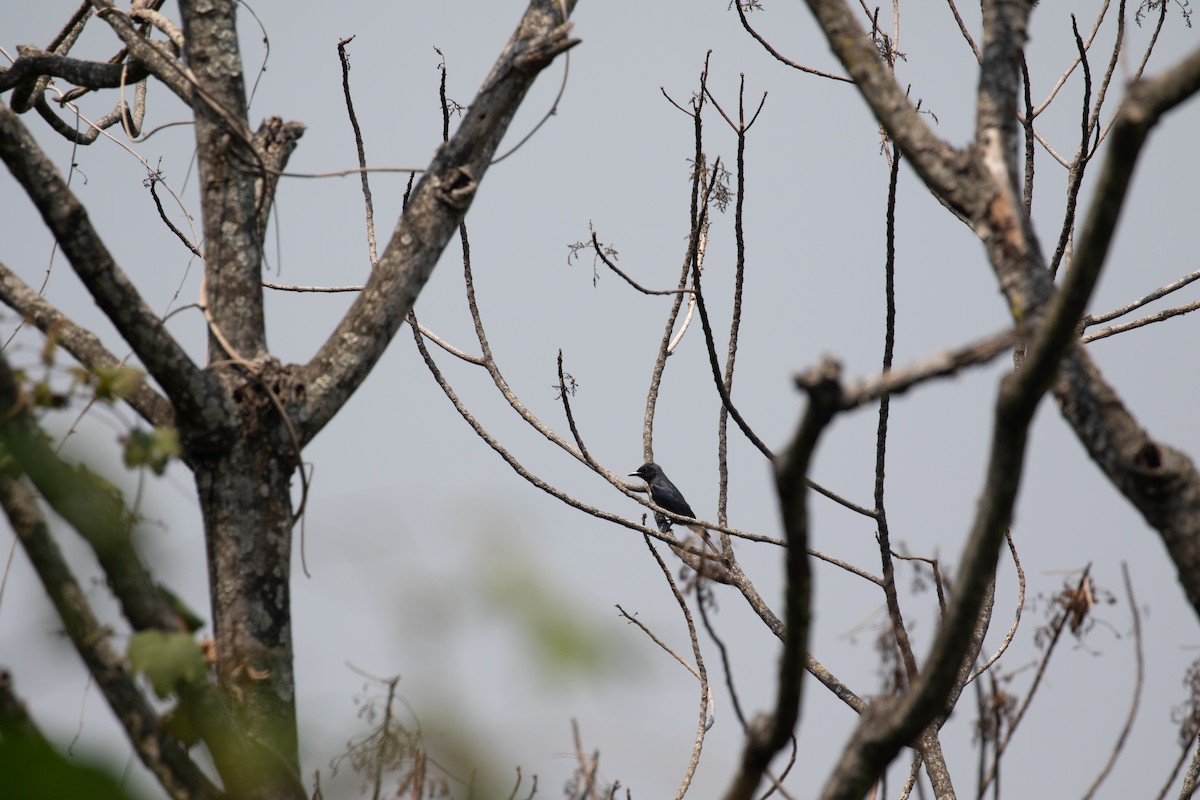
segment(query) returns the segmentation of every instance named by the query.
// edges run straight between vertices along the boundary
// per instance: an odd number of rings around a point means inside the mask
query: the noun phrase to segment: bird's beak
[[[635,473],[631,473],[627,475],[630,477],[642,477],[636,472]]]

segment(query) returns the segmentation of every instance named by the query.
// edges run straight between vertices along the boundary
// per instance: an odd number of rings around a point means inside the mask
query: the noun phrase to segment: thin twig
[[[638,291],[647,295],[668,295],[691,294],[693,290],[686,288],[682,288],[661,290],[649,289],[638,283],[622,270],[605,254],[602,246],[598,240],[597,234],[593,229],[591,239],[593,247],[596,254],[604,264]]]
[[[378,263],[375,233],[373,203],[369,182],[363,137],[353,103],[349,80],[350,65],[346,47],[355,37],[351,36],[338,42],[337,49],[342,71],[342,82],[345,104],[354,135],[360,172],[362,193],[364,198],[367,241],[371,266],[374,268]]]
[[[874,481],[874,505],[876,524],[876,538],[880,554],[882,573],[882,586],[893,636],[909,682],[916,678],[917,666],[900,607],[895,581],[894,567],[885,507],[885,479],[886,449],[890,403],[890,394],[886,392],[880,396],[876,431]],[[895,211],[899,170],[901,155],[898,148],[893,145],[885,212],[885,256],[884,271],[885,327],[881,374],[885,377],[892,367],[895,344]]]
[[[203,256],[197,245],[187,238],[183,232],[171,221],[167,215],[157,194],[156,186],[161,180],[156,174],[152,174],[148,181],[148,186],[153,199],[161,219],[171,232],[183,243],[186,248],[198,258],[203,259]]]
[[[1084,316],[1081,321],[1082,326],[1086,327],[1110,321],[1140,308],[1195,281],[1200,278],[1200,270],[1197,270],[1150,293],[1126,305],[1101,314]]]
[[[1083,69],[1083,96],[1081,106],[1080,143],[1068,171],[1064,213],[1057,244],[1049,264],[1049,270],[1051,277],[1055,276],[1066,254],[1074,233],[1074,225],[1080,187],[1090,158],[1088,146],[1091,130],[1089,126],[1089,106],[1091,101],[1092,83],[1091,73],[1086,49],[1078,30],[1075,17],[1072,13],[1071,18],[1074,39]]]
[[[725,676],[725,682],[735,714],[744,731],[747,726],[747,720],[742,708],[733,675],[733,669],[728,650],[709,618],[704,602],[698,602],[697,609],[701,620],[709,636],[717,647]]]
[[[1167,309],[1127,323],[1107,327],[1081,337],[1082,343],[1087,343],[1162,321],[1200,309],[1200,300],[1185,305]]]
[[[743,74],[739,80],[738,107],[738,120],[736,126],[709,91],[709,100],[734,131],[737,138],[736,163],[736,193],[734,225],[736,256],[730,327],[724,373],[724,386],[727,393],[732,391],[736,357],[742,314],[746,256],[744,228],[745,172],[745,152],[747,133],[761,111],[766,99],[766,92],[750,122],[746,123],[744,99],[745,80]],[[723,404],[718,413],[718,520],[727,523],[728,493],[728,442],[727,438],[728,412]],[[729,546],[728,539],[722,535],[722,549]]]
[[[742,4],[742,0],[734,0],[733,4],[744,28],[767,52],[782,63],[799,71],[839,82],[853,83],[852,79],[844,76],[819,70],[802,65],[785,57],[770,45],[749,23]]]
[[[752,429],[735,406],[721,376],[721,370],[715,347],[713,332],[704,301],[698,261],[692,260],[692,285],[695,292],[696,307],[699,312],[713,379],[723,404],[748,440],[770,461],[775,461],[775,455],[772,451]],[[714,162],[711,179],[706,186],[701,214],[707,216],[709,198],[717,182],[720,169],[720,158]],[[696,244],[692,249],[696,253]]]
[[[690,760],[685,774],[674,800],[682,800],[690,785],[698,765],[706,733],[715,720],[715,705],[697,636],[695,625],[686,602],[671,574],[670,570],[655,548],[649,537],[644,537],[645,544],[659,566],[678,604],[686,622],[695,660],[695,667],[689,669],[700,683],[700,707],[699,720]]]
[[[590,466],[597,471],[601,471],[601,467],[593,458],[588,451],[577,426],[570,404],[569,396],[571,392],[566,385],[566,375],[563,368],[563,353],[560,347],[557,354],[558,390],[571,433],[581,454]]]
[[[1089,130],[1093,135],[1093,143],[1089,153],[1089,158],[1094,154],[1115,121],[1118,112],[1114,112],[1108,124],[1102,132],[1100,129],[1099,120],[1104,101],[1123,50],[1125,27],[1125,16],[1126,4],[1125,0],[1120,0],[1117,19],[1117,27],[1115,39],[1107,68],[1098,88],[1096,99],[1089,122]]]
[[[1011,350],[1018,340],[1016,331],[1006,330],[977,341],[956,350],[941,351],[907,366],[892,369],[886,374],[863,379],[845,388],[842,397],[842,409],[847,410],[871,402],[885,393],[898,394],[931,378],[955,376],[962,368],[986,364],[1001,354]]]
[[[1018,597],[1013,621],[1000,646],[985,663],[978,667],[968,679],[968,683],[973,681],[997,662],[1010,645],[1019,626],[1024,604],[1026,589],[1026,579],[1010,530],[1005,535],[1013,559],[1018,579]]]
[[[1035,118],[1045,111],[1075,69],[1080,64],[1081,58],[1078,53],[1059,78],[1041,104],[1035,109],[1033,114]],[[1107,12],[1109,5],[1109,0],[1104,1],[1086,41],[1082,44],[1084,53],[1090,48]]]
[[[997,777],[997,768],[1000,756],[1006,751],[1045,676],[1048,664],[1070,616],[1069,610],[1064,608],[1052,624],[1050,637],[1043,655],[1039,661],[1035,676],[1021,704],[1012,718],[1002,739],[997,731],[996,755],[992,768],[985,777],[980,788],[982,793]],[[1085,567],[1074,591],[1081,591],[1089,580],[1091,565]]]
[[[527,143],[549,119],[557,114],[559,104],[564,96],[568,81],[570,68],[570,51],[564,53],[563,63],[564,69],[558,91],[550,107],[539,121],[512,147],[501,155],[494,158],[490,164],[494,165],[502,161],[514,153]]]
[[[940,610],[944,614],[946,607],[946,602],[944,588],[945,583],[941,574],[939,559],[908,554],[892,551],[891,557],[904,561],[924,563],[930,567]]]
[[[686,111],[662,90],[667,100],[692,118],[693,126],[694,149],[689,220],[692,228],[689,234],[688,244],[677,285],[680,289],[686,287],[700,231],[701,218],[699,204],[705,171],[705,158],[703,150],[703,130],[701,113],[705,99],[705,89],[710,51],[705,58],[705,64],[700,76],[700,90],[694,98],[692,112]],[[682,306],[682,294],[675,294],[667,315],[647,390],[642,433],[643,455],[646,461],[653,461],[653,429],[658,398],[675,325]]]
[[[275,290],[302,293],[330,293],[353,292],[360,292],[364,289],[362,285],[328,286],[311,286],[284,284],[263,281],[261,285],[265,288],[269,288]]]
[[[910,797],[912,790],[918,779],[923,759],[919,751],[914,751],[912,762],[910,766],[909,773],[903,785],[899,796],[899,800],[906,800]]]
[[[978,64],[982,64],[982,55],[980,50],[969,31],[953,0],[948,0],[949,7],[963,37],[970,47]]]
[[[1136,717],[1144,684],[1145,668],[1140,611],[1135,598],[1127,563],[1122,562],[1122,576],[1132,619],[1136,670],[1135,685],[1127,716],[1115,744],[1106,762],[1083,797],[1087,800],[1093,796],[1110,773],[1122,751]]]
[[[1166,781],[1155,798],[1155,800],[1164,800],[1171,788],[1184,764],[1193,745],[1197,744],[1196,738],[1192,738],[1180,748],[1180,752],[1170,772]]]

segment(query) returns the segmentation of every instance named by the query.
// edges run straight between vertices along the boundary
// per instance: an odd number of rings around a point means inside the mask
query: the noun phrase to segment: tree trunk
[[[240,367],[230,367],[225,382],[242,384],[230,388],[242,418],[223,447],[196,454],[189,459],[194,472],[204,521],[219,685],[236,733],[206,737],[223,780],[235,798],[291,798],[304,796],[299,771],[289,583],[293,515],[290,492],[292,475],[297,463],[293,442],[263,383],[233,372]]]

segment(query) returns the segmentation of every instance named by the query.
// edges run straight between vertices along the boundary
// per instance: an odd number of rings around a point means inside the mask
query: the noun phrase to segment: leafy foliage
[[[207,666],[201,651],[190,635],[182,632],[167,632],[155,630],[136,632],[131,638],[126,653],[133,671],[146,675],[159,698],[166,698],[182,684],[200,685],[204,683],[207,672]]]
[[[169,427],[156,427],[150,431],[140,428],[133,429],[123,440],[124,447],[123,458],[124,463],[128,468],[148,467],[157,475],[162,475],[171,458],[180,456],[182,451],[177,430]]]

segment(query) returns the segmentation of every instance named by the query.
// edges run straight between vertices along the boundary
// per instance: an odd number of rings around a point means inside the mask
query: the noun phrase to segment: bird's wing
[[[679,515],[695,518],[695,514],[678,489],[668,480],[663,478],[651,484],[651,498],[656,504],[665,509]]]

